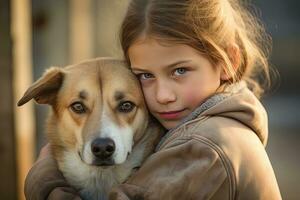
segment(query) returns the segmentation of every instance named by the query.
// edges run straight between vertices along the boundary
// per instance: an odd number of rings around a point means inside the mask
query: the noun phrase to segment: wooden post
[[[14,123],[13,95],[12,82],[12,75],[13,71],[11,67],[12,63],[12,45],[10,33],[10,25],[11,21],[10,16],[10,6],[11,8],[10,0],[2,0],[0,3],[0,89],[1,93],[0,98],[0,156],[1,163],[0,166],[0,175],[1,179],[0,184],[0,199],[6,199],[15,200],[17,199],[16,188],[16,165],[15,146]]]
[[[92,5],[92,0],[71,0],[70,3],[70,29],[69,33],[70,39],[69,43],[70,45],[70,63],[76,63],[85,59],[89,59],[94,57],[94,33],[93,24],[94,18],[93,20]]]
[[[23,191],[24,189],[24,181],[27,173],[32,165],[34,158],[35,142],[35,128],[33,107],[33,103],[31,102],[22,107],[15,107],[16,103],[21,97],[32,82],[32,58],[31,39],[32,35],[31,30],[31,0],[12,0],[11,14],[11,24],[13,45],[13,82],[14,88],[13,88],[15,100],[13,101],[15,110],[15,129],[16,145],[17,171],[18,176],[17,183],[17,191],[19,198],[17,199],[25,199]]]

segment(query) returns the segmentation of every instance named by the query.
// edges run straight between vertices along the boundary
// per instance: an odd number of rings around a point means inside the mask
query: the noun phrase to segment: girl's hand
[[[39,154],[38,158],[36,162],[37,162],[49,156],[51,156],[51,151],[50,144],[48,143],[43,147],[42,148]]]
[[[125,183],[113,188],[109,195],[109,200],[129,200],[133,199],[138,200],[146,199],[145,196],[145,191],[140,187],[134,185],[128,184]]]

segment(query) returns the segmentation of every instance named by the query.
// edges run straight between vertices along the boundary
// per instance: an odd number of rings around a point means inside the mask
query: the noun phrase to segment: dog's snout
[[[94,140],[91,145],[91,150],[95,157],[102,159],[106,159],[110,157],[114,153],[115,149],[115,144],[113,140],[109,138],[98,138]]]

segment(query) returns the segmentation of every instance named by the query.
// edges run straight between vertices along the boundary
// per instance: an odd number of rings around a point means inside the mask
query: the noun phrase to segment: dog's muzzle
[[[113,162],[112,156],[115,151],[115,144],[113,140],[109,138],[96,138],[91,144],[91,152],[92,152],[94,156],[93,165],[102,166],[107,166],[114,165],[114,160]]]

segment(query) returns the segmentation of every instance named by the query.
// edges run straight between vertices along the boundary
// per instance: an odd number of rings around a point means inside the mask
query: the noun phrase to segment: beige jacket
[[[264,108],[254,95],[247,89],[245,85],[241,84],[227,89],[227,93],[217,94],[209,99],[192,113],[185,121],[175,129],[168,132],[159,145],[156,153],[152,155],[132,177],[128,182],[113,190],[110,195],[111,199],[139,199],[156,200],[160,199],[165,200],[184,200],[217,199],[224,200],[228,199],[257,200],[261,199],[268,200],[274,200],[281,199],[280,193],[274,173],[270,162],[265,150],[265,146],[267,142],[268,132],[267,114]]]

